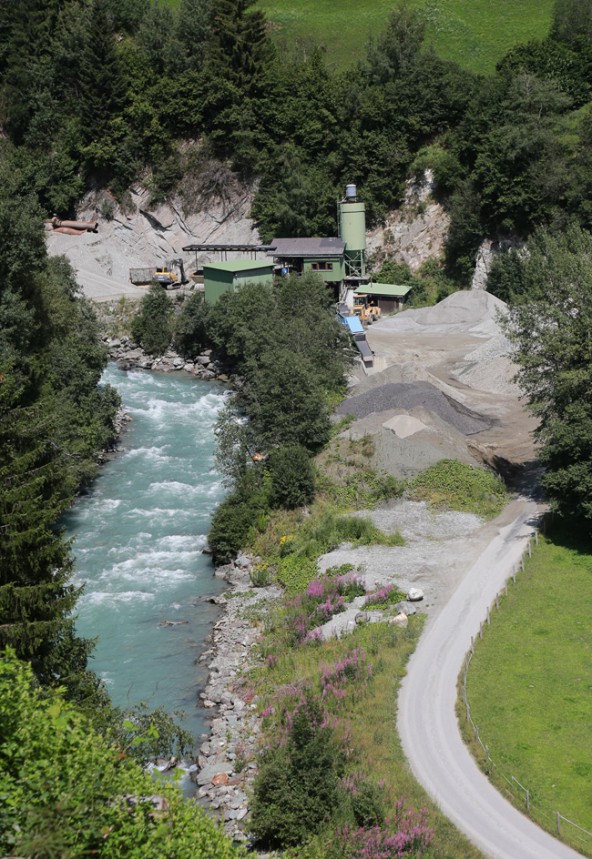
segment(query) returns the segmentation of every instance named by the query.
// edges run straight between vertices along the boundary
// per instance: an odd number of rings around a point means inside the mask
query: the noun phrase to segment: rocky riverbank
[[[123,370],[142,369],[164,372],[184,372],[189,373],[199,379],[210,381],[228,382],[229,378],[220,365],[212,356],[212,350],[206,349],[192,361],[188,361],[173,350],[168,350],[163,356],[154,356],[147,353],[128,336],[124,335],[120,337],[110,337],[106,336],[102,339],[108,349],[110,359],[116,362]]]
[[[211,600],[223,608],[222,616],[215,625],[211,638],[211,647],[200,656],[199,661],[208,663],[209,675],[207,685],[201,695],[203,706],[214,713],[209,736],[199,747],[198,768],[193,777],[198,787],[197,796],[222,822],[226,833],[236,841],[245,841],[247,837],[250,794],[257,767],[256,760],[260,727],[253,693],[248,684],[245,671],[257,660],[256,646],[260,638],[256,619],[264,609],[264,604],[277,600],[282,592],[275,586],[253,588],[250,575],[254,559],[242,554],[235,562],[216,569],[215,575],[229,583],[231,589],[224,595]]]

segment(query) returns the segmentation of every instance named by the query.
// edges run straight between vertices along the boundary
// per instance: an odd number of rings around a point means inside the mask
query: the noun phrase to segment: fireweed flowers
[[[347,601],[364,594],[365,590],[362,580],[351,573],[333,578],[322,576],[312,580],[308,585],[304,594],[299,595],[287,603],[286,610],[286,625],[288,632],[288,639],[291,644],[299,644],[306,640],[314,640],[314,636],[309,636],[310,631],[323,625],[333,616],[345,610]]]

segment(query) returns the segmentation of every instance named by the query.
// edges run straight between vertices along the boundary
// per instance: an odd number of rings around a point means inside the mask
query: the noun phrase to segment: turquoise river
[[[109,364],[103,380],[117,388],[131,419],[121,441],[121,453],[104,465],[90,492],[79,499],[66,518],[66,530],[74,538],[75,578],[85,588],[78,605],[77,630],[81,636],[98,639],[91,666],[104,680],[115,705],[124,706],[145,702],[151,707],[162,706],[169,712],[182,709],[186,714],[183,723],[197,739],[206,727],[205,712],[198,707],[198,695],[207,678],[203,663],[196,664],[218,610],[207,599],[223,590],[223,583],[214,578],[210,558],[202,553],[213,510],[225,493],[221,478],[214,468],[214,424],[225,399],[222,387],[179,374],[167,375],[141,371],[124,372]]]

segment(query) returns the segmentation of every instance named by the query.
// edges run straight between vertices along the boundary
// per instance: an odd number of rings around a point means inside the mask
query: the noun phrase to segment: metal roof
[[[411,290],[412,286],[377,283],[370,283],[356,288],[354,292],[359,295],[374,295],[384,297],[405,297]]]
[[[204,272],[209,269],[234,273],[252,271],[260,271],[265,269],[271,272],[273,269],[273,263],[266,261],[247,259],[240,259],[214,263],[204,263]]]
[[[181,249],[185,252],[266,252],[273,247],[269,245],[251,244],[230,244],[214,243],[212,244],[193,244],[185,246]]]
[[[283,259],[296,258],[320,258],[339,257],[343,255],[345,250],[345,241],[335,237],[306,237],[302,238],[274,238],[271,244],[270,256]]]

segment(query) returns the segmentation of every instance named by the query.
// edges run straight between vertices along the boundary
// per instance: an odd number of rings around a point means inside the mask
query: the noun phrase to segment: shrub
[[[269,508],[267,495],[259,469],[249,468],[238,483],[235,489],[220,505],[214,514],[208,539],[214,564],[218,565],[230,562],[249,542],[256,525],[261,525]]]
[[[384,792],[380,785],[372,783],[359,773],[353,773],[344,778],[341,785],[345,796],[345,802],[352,817],[357,827],[370,827],[382,825],[386,814],[386,806],[384,798]]]
[[[420,473],[410,485],[410,496],[416,500],[425,500],[435,506],[446,507],[460,511],[471,512],[488,517],[498,515],[508,501],[508,493],[501,479],[486,469],[468,465],[455,460],[441,460]]]
[[[162,354],[169,348],[172,338],[172,328],[173,312],[171,304],[165,290],[159,284],[152,284],[148,292],[141,300],[138,313],[133,319],[131,328],[134,339],[140,343],[145,351],[156,356]]]
[[[271,584],[272,578],[271,570],[267,564],[258,564],[249,572],[251,582],[254,587],[266,587]]]
[[[268,459],[268,467],[271,480],[270,500],[273,507],[292,509],[308,504],[314,499],[315,489],[315,474],[313,464],[305,448],[297,444],[292,445],[283,445],[273,450]]]
[[[180,315],[176,320],[174,338],[175,347],[180,354],[186,357],[195,358],[205,348],[209,345],[208,332],[208,309],[205,303],[201,292],[193,292],[189,298],[184,302]]]
[[[423,851],[428,848],[433,838],[433,832],[426,824],[427,813],[412,809],[404,810],[403,804],[399,802],[395,819],[387,822],[385,829],[377,825],[366,828],[361,827],[357,829],[345,827],[339,831],[329,855],[341,859],[400,859],[400,857],[416,857],[424,855]]]
[[[291,723],[285,744],[264,751],[254,787],[251,828],[258,843],[267,847],[281,848],[298,844],[319,830],[323,823],[329,820],[338,803],[341,777],[344,769],[344,753],[337,744],[332,729],[326,724],[324,710],[309,691],[303,702],[292,715]]]
[[[386,585],[372,593],[367,595],[365,602],[365,607],[371,607],[376,606],[382,608],[399,602],[405,599],[405,594],[397,589],[394,585]]]
[[[290,643],[298,644],[311,639],[310,631],[324,624],[334,615],[344,611],[346,602],[366,592],[361,580],[354,576],[348,575],[332,578],[324,576],[312,579],[307,585],[305,593],[297,596],[291,601],[287,603],[286,610],[285,625]]]
[[[11,651],[0,657],[0,854],[75,859],[82,856],[94,856],[105,859],[228,859],[245,854],[236,849],[201,809],[185,801],[178,788],[164,781],[157,782],[119,747],[97,731],[89,719],[64,700],[62,691],[40,690],[29,665],[17,661]],[[163,812],[155,812],[150,798],[156,793],[163,799]]]
[[[339,516],[330,511],[325,511],[312,517],[303,524],[294,535],[284,541],[280,549],[280,557],[278,579],[292,595],[304,589],[310,580],[318,575],[316,561],[319,556],[336,548],[343,542],[349,542],[359,545],[367,545],[375,543],[393,546],[403,545],[404,541],[399,532],[389,535],[384,533],[374,525],[370,519],[350,516]]]
[[[294,594],[304,589],[310,580],[316,576],[318,572],[315,560],[304,556],[299,556],[291,554],[286,557],[282,557],[279,562],[277,578],[280,583],[284,586],[288,594]]]

